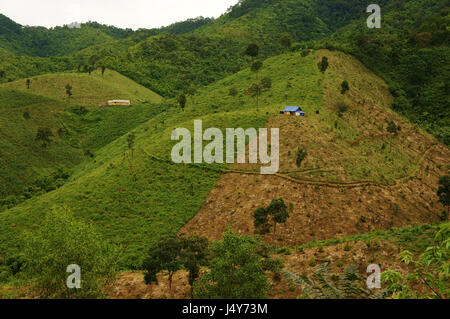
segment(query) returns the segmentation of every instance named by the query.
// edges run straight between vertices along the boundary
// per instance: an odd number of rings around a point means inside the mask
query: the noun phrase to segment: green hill
[[[193,120],[202,118],[204,128],[213,127],[224,129],[228,127],[264,127],[269,119],[288,120],[278,114],[285,104],[300,104],[307,112],[306,123],[291,123],[283,127],[296,132],[293,136],[308,136],[311,142],[307,144],[302,138],[285,139],[283,169],[290,169],[292,153],[306,144],[311,154],[311,166],[326,165],[330,154],[322,154],[320,149],[332,151],[335,161],[330,166],[341,163],[344,170],[339,169],[326,175],[326,182],[365,180],[384,183],[410,176],[414,170],[414,164],[417,160],[417,153],[404,148],[404,137],[410,136],[416,145],[432,145],[435,141],[414,128],[386,108],[390,97],[384,82],[372,75],[353,59],[324,51],[303,57],[295,53],[281,55],[265,61],[259,78],[271,77],[272,87],[264,90],[260,98],[261,105],[257,109],[255,98],[248,94],[250,88],[255,81],[255,74],[247,69],[202,89],[189,101],[185,112],[173,107],[166,108],[163,112],[131,130],[135,136],[133,151],[128,148],[127,134],[96,150],[94,158],[85,161],[75,168],[69,180],[60,188],[29,200],[0,214],[0,248],[13,255],[20,247],[20,235],[23,228],[37,227],[45,213],[53,207],[66,207],[79,217],[93,225],[113,243],[120,244],[122,248],[120,263],[123,268],[138,268],[148,248],[165,234],[173,234],[193,218],[202,206],[226,166],[214,165],[207,168],[188,165],[174,165],[170,160],[170,152],[174,143],[170,139],[173,129],[179,127],[192,128]],[[359,147],[351,147],[351,143],[370,132],[374,134],[385,132],[384,120],[377,123],[378,118],[394,120],[402,125],[402,138],[386,140],[392,151],[382,147],[383,140],[370,140]],[[352,103],[342,120],[336,111],[342,77],[339,72],[343,65],[345,69],[357,71],[358,79],[349,78],[352,92],[347,102]],[[324,55],[328,55],[333,66],[332,71],[324,76],[318,71],[317,62]],[[370,161],[359,169],[354,168],[370,153]],[[234,97],[229,95],[229,89],[235,87],[239,93]],[[229,195],[239,192],[239,184],[230,184],[234,189]],[[388,176],[392,173],[398,174],[386,182],[382,175]],[[410,215],[411,222],[420,221],[422,217]],[[370,83],[361,84],[370,75]],[[363,105],[352,104],[358,99]],[[317,108],[321,115],[314,115]],[[369,88],[377,88],[372,93]],[[317,142],[313,137],[321,137]],[[362,102],[364,96],[368,102]]]
[[[86,73],[64,73],[43,75],[31,78],[30,88],[28,90],[26,79],[4,84],[3,87],[10,88],[41,95],[53,99],[67,101],[66,88],[67,83],[72,86],[72,96],[69,103],[80,105],[91,108],[97,107],[102,102],[114,99],[130,99],[134,104],[149,103],[159,103],[163,99],[157,94],[114,71],[107,69],[102,77],[101,70],[96,70],[89,75]]]
[[[30,89],[27,89],[25,80],[9,83],[0,87],[0,143],[4,150],[1,156],[1,171],[0,208],[11,207],[29,198],[61,186],[65,181],[54,174],[63,174],[67,178],[73,168],[87,158],[94,155],[96,150],[106,145],[162,111],[158,103],[161,102],[161,97],[118,73],[107,70],[102,78],[100,71],[93,72],[91,76],[80,74],[56,74],[43,76],[31,79]],[[107,107],[99,110],[98,104],[109,99],[129,99],[133,100],[132,107]],[[42,143],[36,140],[37,132],[41,127],[51,131],[51,141],[46,147],[42,147]],[[73,97],[68,105],[64,87],[69,82],[73,87]]]
[[[82,24],[80,28],[70,28],[67,26],[49,29],[42,27],[24,27],[1,14],[0,15],[0,47],[12,54],[45,57],[66,55],[86,48],[95,45],[126,37],[133,32],[130,30],[124,30],[109,26],[101,25],[97,23],[92,23]]]

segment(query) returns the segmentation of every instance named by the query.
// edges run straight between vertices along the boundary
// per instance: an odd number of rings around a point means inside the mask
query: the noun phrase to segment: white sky
[[[154,28],[168,25],[172,23],[200,16],[209,17],[217,17],[224,13],[231,6],[236,4],[239,0],[0,0],[0,13],[5,15],[21,25],[53,27],[78,22],[96,21],[102,24],[112,25],[123,28]]]

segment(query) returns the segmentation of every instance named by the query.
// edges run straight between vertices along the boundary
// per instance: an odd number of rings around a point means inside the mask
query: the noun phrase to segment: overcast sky
[[[200,16],[209,17],[218,17],[230,7],[238,2],[238,0],[0,0],[0,12],[18,23],[23,25],[53,27],[78,22],[96,21],[100,23],[119,27],[136,29],[141,28],[151,28],[163,26],[176,22]]]

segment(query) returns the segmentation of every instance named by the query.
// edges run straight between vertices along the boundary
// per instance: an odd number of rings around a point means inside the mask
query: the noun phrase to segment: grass
[[[106,70],[103,77],[100,70],[96,70],[90,75],[83,73],[69,73],[49,74],[31,78],[30,88],[28,90],[26,79],[16,81],[2,85],[3,87],[15,89],[40,95],[57,100],[68,101],[65,88],[67,84],[71,84],[73,96],[69,99],[71,104],[80,105],[92,109],[97,107],[102,102],[113,99],[127,99],[131,100],[133,104],[154,103],[158,103],[163,100],[159,95],[127,78],[112,70]]]
[[[271,89],[264,91],[260,99],[260,106],[256,108],[256,99],[244,93],[256,80],[256,75],[247,69],[201,89],[188,103],[184,112],[176,106],[176,101],[168,101],[161,110],[162,105],[145,104],[127,109],[116,108],[97,110],[91,108],[87,115],[65,114],[69,133],[67,138],[80,148],[92,148],[94,158],[85,158],[81,164],[74,167],[70,178],[63,186],[53,191],[31,199],[14,208],[0,213],[0,250],[9,255],[19,254],[21,245],[20,239],[23,229],[38,227],[44,215],[54,207],[68,207],[75,215],[93,225],[112,243],[120,245],[122,249],[120,264],[123,269],[138,269],[150,246],[166,234],[174,234],[196,214],[220,176],[219,172],[207,171],[191,165],[176,165],[153,160],[151,155],[168,161],[174,142],[170,140],[172,131],[178,127],[192,128],[194,119],[203,119],[203,128],[214,127],[222,129],[229,127],[258,128],[274,122],[282,131],[282,149],[295,151],[306,143],[309,159],[309,166],[332,166],[338,164],[349,168],[338,177],[357,178],[367,177],[367,172],[352,171],[367,155],[364,148],[352,148],[346,143],[366,133],[368,128],[361,125],[368,122],[371,118],[346,114],[339,124],[342,129],[334,132],[330,128],[338,118],[328,103],[334,99],[333,92],[339,92],[339,85],[334,86],[333,81],[342,82],[332,71],[329,83],[317,69],[318,54],[302,57],[298,54],[289,53],[266,60],[258,78],[271,77],[273,85]],[[101,87],[84,87],[88,75],[70,75],[74,88],[72,103],[95,107],[98,100],[107,98],[109,89]],[[45,81],[49,84],[40,92],[45,95],[64,99],[60,86],[66,82],[64,75],[49,75],[32,82],[32,86]],[[305,119],[292,118],[279,115],[279,111],[289,104],[302,106],[308,115]],[[390,165],[382,155],[375,155],[366,165],[371,168],[370,177],[375,179],[377,170]],[[127,148],[127,132],[133,132],[136,137],[133,153]],[[289,159],[282,154],[282,170],[290,168]],[[234,97],[228,95],[230,87],[238,88],[238,95]],[[96,83],[104,83],[98,72],[92,76]],[[11,84],[25,91],[22,81]],[[358,68],[362,66],[350,60],[346,64]],[[341,142],[333,143],[333,138],[342,134]],[[377,109],[381,114],[387,111],[382,104]],[[332,55],[336,61],[347,58]],[[316,109],[321,109],[320,116],[314,116]],[[378,97],[380,94],[369,92],[369,96]],[[134,101],[133,92],[128,92],[130,98]],[[139,120],[134,120],[135,114],[139,114]],[[332,148],[334,154],[325,153]],[[51,85],[56,76],[57,84]]]

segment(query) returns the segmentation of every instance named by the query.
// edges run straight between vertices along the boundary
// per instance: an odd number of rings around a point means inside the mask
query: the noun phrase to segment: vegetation
[[[104,297],[104,290],[105,286],[114,282],[117,251],[100,237],[93,228],[75,219],[70,212],[63,210],[55,210],[47,215],[37,231],[30,231],[25,234],[24,240],[23,263],[21,275],[33,281],[32,289],[34,294],[41,298],[99,298]],[[69,265],[78,265],[81,270],[81,287],[70,289],[67,285],[67,279],[69,275],[66,270]]]
[[[397,299],[430,299],[446,299],[450,296],[449,272],[450,244],[450,223],[444,223],[434,237],[435,244],[429,247],[416,260],[412,252],[405,250],[400,253],[400,258],[402,262],[413,267],[414,270],[405,276],[394,270],[389,270],[383,273],[382,279],[388,286],[387,290],[392,298]],[[426,293],[421,292],[416,290],[415,282],[423,285],[426,289]]]
[[[234,234],[229,231],[223,234],[223,241],[212,242],[212,258],[209,271],[201,276],[200,280],[194,284],[194,297],[204,299],[259,299],[266,298],[269,288],[268,279],[265,271],[279,271],[281,268],[281,261],[272,259],[268,256],[268,248],[254,237],[242,237]]]
[[[351,265],[347,266],[343,273],[338,275],[331,273],[328,262],[320,265],[316,266],[311,276],[298,276],[293,274],[288,271],[283,272],[286,277],[302,287],[303,291],[301,298],[308,299],[356,299],[360,298],[367,299],[382,299],[386,294],[385,290],[374,291],[367,288],[366,279],[361,276],[358,271],[358,267]]]
[[[274,199],[269,206],[265,208],[263,207],[258,208],[254,213],[254,225],[258,232],[262,234],[266,233],[270,231],[269,218],[271,218],[273,224],[274,232],[275,234],[276,230],[276,225],[279,223],[285,223],[289,217],[289,212],[282,198],[278,199]]]

